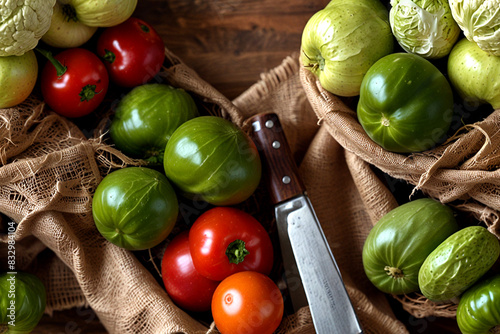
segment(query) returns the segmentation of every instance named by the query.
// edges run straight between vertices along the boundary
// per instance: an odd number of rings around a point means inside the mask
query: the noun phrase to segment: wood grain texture
[[[194,0],[189,1],[181,0],[141,0],[136,10],[135,16],[145,19],[155,27],[163,38],[167,47],[198,73],[205,80],[210,83],[228,98],[233,99],[260,79],[260,74],[280,65],[284,58],[294,52],[299,52],[302,31],[308,19],[317,11],[324,7],[329,2],[324,0],[303,1],[239,0],[214,0],[210,1]]]
[[[286,137],[277,115],[273,113],[257,114],[248,121],[253,125],[252,137],[260,153],[263,167],[263,178],[266,182],[273,204],[277,204],[303,194],[306,190],[304,184],[300,178],[298,168],[294,160]],[[287,181],[283,180],[288,177]]]

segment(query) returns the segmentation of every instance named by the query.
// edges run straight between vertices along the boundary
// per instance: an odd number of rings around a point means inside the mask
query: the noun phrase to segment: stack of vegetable
[[[474,0],[460,1],[431,0],[427,1],[391,0],[389,11],[378,0],[334,1],[313,16],[306,25],[302,39],[301,61],[304,67],[316,74],[323,88],[339,97],[358,97],[357,114],[359,121],[370,138],[386,150],[401,153],[421,152],[429,149],[442,142],[448,134],[454,111],[455,100],[454,92],[468,104],[489,104],[495,109],[500,108],[500,5],[498,0],[478,1]],[[393,44],[393,38],[403,50],[399,51]],[[445,59],[446,67],[441,66]]]
[[[114,145],[125,154],[142,161],[144,167],[126,167],[107,174],[95,191],[92,212],[96,227],[105,239],[119,247],[134,251],[153,248],[167,239],[178,222],[184,199],[200,204],[203,209],[188,230],[175,236],[166,247],[162,265],[163,283],[173,301],[183,309],[195,312],[211,311],[219,331],[231,333],[244,319],[261,325],[239,330],[258,333],[275,331],[283,316],[283,301],[279,290],[269,277],[274,261],[271,240],[262,225],[246,212],[232,207],[248,199],[255,192],[261,176],[260,158],[253,143],[241,129],[223,118],[200,114],[196,101],[188,92],[162,83],[152,83],[164,62],[164,44],[149,23],[131,17],[137,0],[74,0],[20,1],[0,0],[0,108],[15,107],[33,93],[38,79],[43,100],[51,111],[76,120],[102,107],[109,90],[113,88],[121,92],[110,121],[109,136]],[[373,141],[388,151],[407,153],[424,151],[435,146],[447,136],[457,95],[464,100],[500,108],[500,8],[498,0],[474,1],[391,1],[390,11],[377,0],[333,0],[305,25],[301,50],[301,63],[317,76],[324,89],[341,97],[357,97],[357,116],[363,128]],[[460,229],[450,209],[429,198],[402,206],[379,221],[366,241],[362,259],[367,275],[378,288],[387,293],[402,294],[419,291],[430,300],[439,301],[461,298],[457,318],[461,328],[474,327],[476,317],[488,326],[498,324],[498,318],[491,318],[473,302],[487,291],[495,308],[497,279],[483,280],[499,256],[498,240],[483,227],[473,226]],[[85,47],[92,38],[96,41],[94,50]],[[38,311],[32,319],[31,327],[40,319]],[[446,71],[438,66],[444,59]],[[38,78],[40,59],[44,61]],[[398,44],[404,51],[395,53]]]
[[[0,5],[0,20],[1,24],[0,37],[0,70],[2,74],[0,81],[1,93],[0,108],[6,108],[14,106],[25,100],[33,91],[38,75],[38,64],[34,51],[41,39],[49,45],[60,48],[76,48],[89,41],[99,27],[109,27],[118,25],[128,19],[132,15],[138,0],[88,1],[80,0],[48,1],[26,0],[21,1],[1,0]],[[75,60],[85,54],[88,64],[86,69],[83,65],[83,69],[88,71],[96,66],[93,70],[94,81],[100,81],[100,86],[96,89],[103,94],[92,103],[95,107],[99,104],[98,100],[102,100],[107,89],[107,73],[97,67],[99,61],[96,57],[85,52],[73,50],[69,59],[81,65],[82,58]],[[43,75],[42,81],[50,82],[49,73]],[[91,99],[90,93],[85,93],[85,98]],[[79,68],[73,68],[69,70],[77,72]],[[69,115],[71,111],[62,111]],[[62,71],[57,74],[62,75]]]
[[[409,155],[409,160],[417,153],[435,148],[449,137],[453,117],[459,103],[484,107],[487,116],[500,107],[500,2],[496,0],[477,1],[473,0],[391,0],[387,7],[377,0],[339,1],[334,0],[310,19],[304,29],[300,58],[303,68],[312,72],[323,89],[354,104],[357,119],[368,137],[385,151]],[[423,198],[401,205],[378,221],[368,236],[363,249],[363,264],[367,276],[377,288],[388,294],[403,295],[417,292],[435,303],[458,303],[457,322],[463,333],[484,333],[499,324],[498,278],[492,268],[498,260],[500,249],[498,238],[485,227],[474,224],[465,226],[458,224],[450,207],[430,198]]]
[[[431,301],[440,303],[449,302],[458,303],[457,318],[459,328],[465,333],[482,333],[500,324],[500,319],[496,316],[500,307],[498,300],[498,284],[489,282],[497,282],[500,276],[490,271],[499,258],[500,252],[500,241],[483,226],[470,226],[462,227],[457,223],[453,209],[430,198],[422,198],[400,205],[381,218],[370,232],[363,247],[363,265],[367,276],[378,289],[388,294],[399,295],[419,292]],[[475,292],[481,288],[480,294]]]
[[[92,215],[97,229],[103,237],[116,246],[132,251],[148,250],[169,240],[162,263],[163,282],[168,293],[176,304],[187,311],[212,313],[216,325],[222,333],[232,333],[246,318],[246,323],[258,321],[258,325],[244,329],[256,333],[271,333],[280,325],[284,311],[284,304],[280,289],[269,276],[275,263],[271,238],[264,226],[248,213],[235,207],[253,195],[261,179],[261,161],[256,147],[246,133],[227,119],[198,112],[198,102],[186,91],[169,85],[157,77],[165,58],[165,45],[155,29],[145,21],[132,17],[137,0],[91,1],[70,0],[44,1],[15,1],[3,0],[1,4],[2,36],[0,68],[6,75],[0,76],[1,108],[15,107],[31,95],[40,93],[47,110],[72,119],[78,126],[80,120],[89,115],[98,115],[102,109],[111,108],[108,138],[119,151],[139,162],[139,166],[130,166],[115,170],[105,176],[95,190],[92,203]],[[9,298],[16,301],[17,325],[27,316],[19,311],[21,307],[32,309],[33,313],[26,321],[32,326],[26,332],[36,327],[45,307],[45,297],[40,293],[38,309],[20,303],[21,289]],[[180,214],[187,199],[203,211],[188,230],[170,237],[178,221],[186,218]],[[13,329],[16,324],[8,325],[8,314],[2,314],[2,324]],[[36,82],[40,82],[40,92],[34,90]],[[106,100],[110,91],[115,94]]]

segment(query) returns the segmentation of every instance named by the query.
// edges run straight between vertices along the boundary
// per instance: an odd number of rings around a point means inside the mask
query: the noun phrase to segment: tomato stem
[[[404,274],[402,270],[398,268],[389,266],[385,266],[384,269],[388,275],[394,278],[395,279],[403,278],[404,276]]]
[[[81,103],[82,102],[89,101],[97,94],[99,94],[99,92],[96,92],[96,85],[92,85],[88,84],[89,85],[84,86],[79,94]]]
[[[147,151],[146,151],[144,160],[146,160],[149,165],[159,165],[163,164],[164,153],[164,149],[152,149]]]
[[[387,117],[383,116],[382,116],[381,120],[381,124],[386,127],[389,127],[390,125],[390,121]]]
[[[105,49],[105,53],[103,57],[103,59],[111,64],[115,61],[116,56],[115,55],[112,51]]]
[[[244,261],[245,256],[249,254],[249,252],[245,247],[245,242],[239,239],[237,239],[229,244],[227,248],[225,253],[228,258],[230,263],[238,264]]]
[[[38,47],[34,48],[36,50],[51,62],[55,68],[57,73],[57,76],[60,77],[66,73],[67,67],[63,65],[56,59],[54,57],[50,51],[45,50]]]

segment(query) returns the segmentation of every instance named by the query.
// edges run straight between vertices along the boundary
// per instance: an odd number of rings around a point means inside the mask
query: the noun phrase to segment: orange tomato
[[[252,271],[243,271],[234,274],[224,279],[219,285],[214,293],[212,300],[212,313],[215,324],[218,330],[223,334],[237,334],[241,333],[250,334],[272,334],[279,326],[283,316],[284,308],[284,304],[281,292],[275,283],[267,275]]]

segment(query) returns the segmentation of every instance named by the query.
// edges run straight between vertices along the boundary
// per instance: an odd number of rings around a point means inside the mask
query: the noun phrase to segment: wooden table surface
[[[166,46],[204,79],[231,100],[236,97],[260,79],[260,74],[280,65],[282,60],[289,55],[299,51],[302,29],[309,18],[317,11],[323,8],[329,1],[325,0],[195,0],[140,0],[134,15],[151,23],[163,38]],[[80,334],[84,333],[101,334],[107,333],[91,310],[74,309],[67,311],[54,313],[53,317],[45,316],[33,333],[48,334],[71,333]],[[408,324],[409,330],[415,333],[456,333],[455,322],[451,319],[413,319],[402,311],[395,304],[395,308],[402,321]]]
[[[329,2],[325,0],[310,0],[306,1],[288,0],[170,0],[140,0],[135,15],[145,19],[155,27],[164,39],[166,46],[202,77],[230,99],[235,98],[259,79],[260,73],[267,71],[279,65],[286,56],[299,51],[302,29],[309,18]]]

